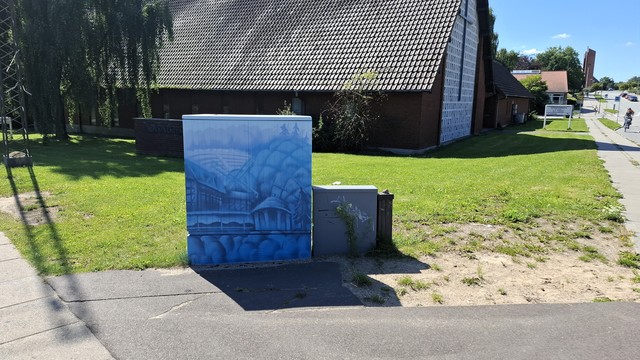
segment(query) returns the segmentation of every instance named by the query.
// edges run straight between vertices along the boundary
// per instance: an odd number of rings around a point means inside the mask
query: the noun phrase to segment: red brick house
[[[386,95],[376,110],[380,117],[371,137],[370,146],[408,152],[424,150],[478,133],[482,129],[486,96],[493,92],[488,9],[488,0],[256,0],[252,1],[170,0],[176,38],[162,49],[158,92],[152,96],[152,117],[180,119],[183,114],[206,113],[273,114],[287,102],[296,113],[310,115],[317,120],[336,92],[357,73],[372,71],[378,75],[372,89],[382,92]],[[131,114],[124,106],[119,117],[119,127],[132,128]]]

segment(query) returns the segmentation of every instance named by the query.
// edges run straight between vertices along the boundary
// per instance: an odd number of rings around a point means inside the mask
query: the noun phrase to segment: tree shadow
[[[639,147],[623,146],[611,147],[606,144],[592,140],[568,137],[555,137],[539,136],[533,133],[517,131],[510,134],[493,133],[477,137],[470,138],[450,145],[445,148],[440,148],[425,154],[424,158],[463,158],[467,159],[501,157],[517,155],[529,155],[580,150],[590,150],[603,149],[607,151],[617,151],[621,150],[631,152],[640,151]]]
[[[45,223],[37,226],[45,227],[49,240],[53,243],[54,255],[64,274],[70,275],[65,277],[68,287],[78,294],[82,294],[83,290],[72,273],[72,269],[67,252],[62,239],[50,214],[45,200],[40,190],[36,175],[32,167],[26,167],[29,174],[38,205],[38,209],[29,211],[40,211]],[[15,203],[18,209],[23,227],[26,236],[29,254],[28,252],[27,256],[40,275],[47,272],[46,262],[41,250],[37,242],[35,233],[36,227],[30,223],[26,215],[28,211],[20,197],[21,192],[13,178],[13,171],[11,167],[5,167]],[[66,340],[77,338],[83,338],[86,336],[81,329],[75,330],[69,327],[63,327],[61,337]],[[65,315],[59,313],[62,309],[56,301],[52,299],[48,304],[51,310],[47,313],[52,317]],[[81,318],[88,314],[88,310],[81,305],[76,315]],[[61,323],[53,319],[52,323]]]
[[[33,156],[37,161],[37,165],[50,167],[53,172],[67,176],[72,180],[77,180],[87,177],[97,179],[107,176],[119,178],[130,177],[145,177],[167,172],[184,172],[184,165],[181,159],[155,157],[151,156],[137,155],[135,149],[135,143],[129,140],[89,136],[75,136],[67,141],[60,141],[50,140],[46,145],[33,140],[30,145]]]

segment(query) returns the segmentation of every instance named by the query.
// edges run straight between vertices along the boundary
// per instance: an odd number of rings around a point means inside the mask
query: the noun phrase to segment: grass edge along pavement
[[[597,231],[612,233],[625,242],[618,194],[611,185],[590,136],[575,132],[540,130],[542,121],[534,121],[473,137],[419,156],[396,156],[387,154],[353,155],[316,153],[313,158],[314,184],[329,184],[339,180],[343,184],[371,184],[394,193],[394,245],[405,255],[417,257],[444,251],[468,251],[474,248],[513,254],[517,256],[538,256],[546,251],[581,250],[575,241]],[[4,214],[0,215],[0,225],[25,257],[31,261],[42,274],[57,274],[115,269],[136,269],[185,265],[185,245],[184,176],[182,160],[135,155],[133,140],[75,137],[68,142],[53,142],[46,146],[35,141],[32,147],[36,184],[43,193],[45,205],[57,217],[52,223],[25,227],[21,221]],[[503,245],[504,239],[495,239],[490,247],[482,239],[463,244],[454,244],[447,236],[468,222],[506,227],[519,238]],[[23,168],[14,171],[15,190],[20,193],[33,191],[34,184]],[[11,196],[13,191],[6,180],[0,187],[0,196]],[[554,119],[559,128],[567,126]]]

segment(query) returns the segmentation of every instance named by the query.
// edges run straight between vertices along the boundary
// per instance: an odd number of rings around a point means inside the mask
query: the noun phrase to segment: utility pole
[[[3,162],[6,167],[32,166],[32,159],[28,147],[28,127],[25,106],[20,58],[20,54],[16,42],[16,34],[15,30],[16,18],[14,0],[0,0],[0,123],[2,127],[3,145]]]

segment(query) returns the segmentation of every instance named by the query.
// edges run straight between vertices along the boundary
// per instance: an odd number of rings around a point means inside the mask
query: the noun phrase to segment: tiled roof
[[[542,80],[546,82],[548,88],[547,92],[549,93],[553,92],[558,93],[568,93],[568,84],[567,71],[543,71],[539,74],[513,74],[513,76],[520,80],[533,75],[541,75]]]
[[[377,71],[377,89],[387,91],[430,91],[443,58],[460,4],[460,0],[171,0],[175,38],[162,49],[159,82],[160,87],[226,90],[317,91],[337,91],[358,72]]]
[[[493,60],[493,78],[496,89],[502,95],[510,97],[533,98],[533,95],[513,76],[509,70],[496,60]]]

